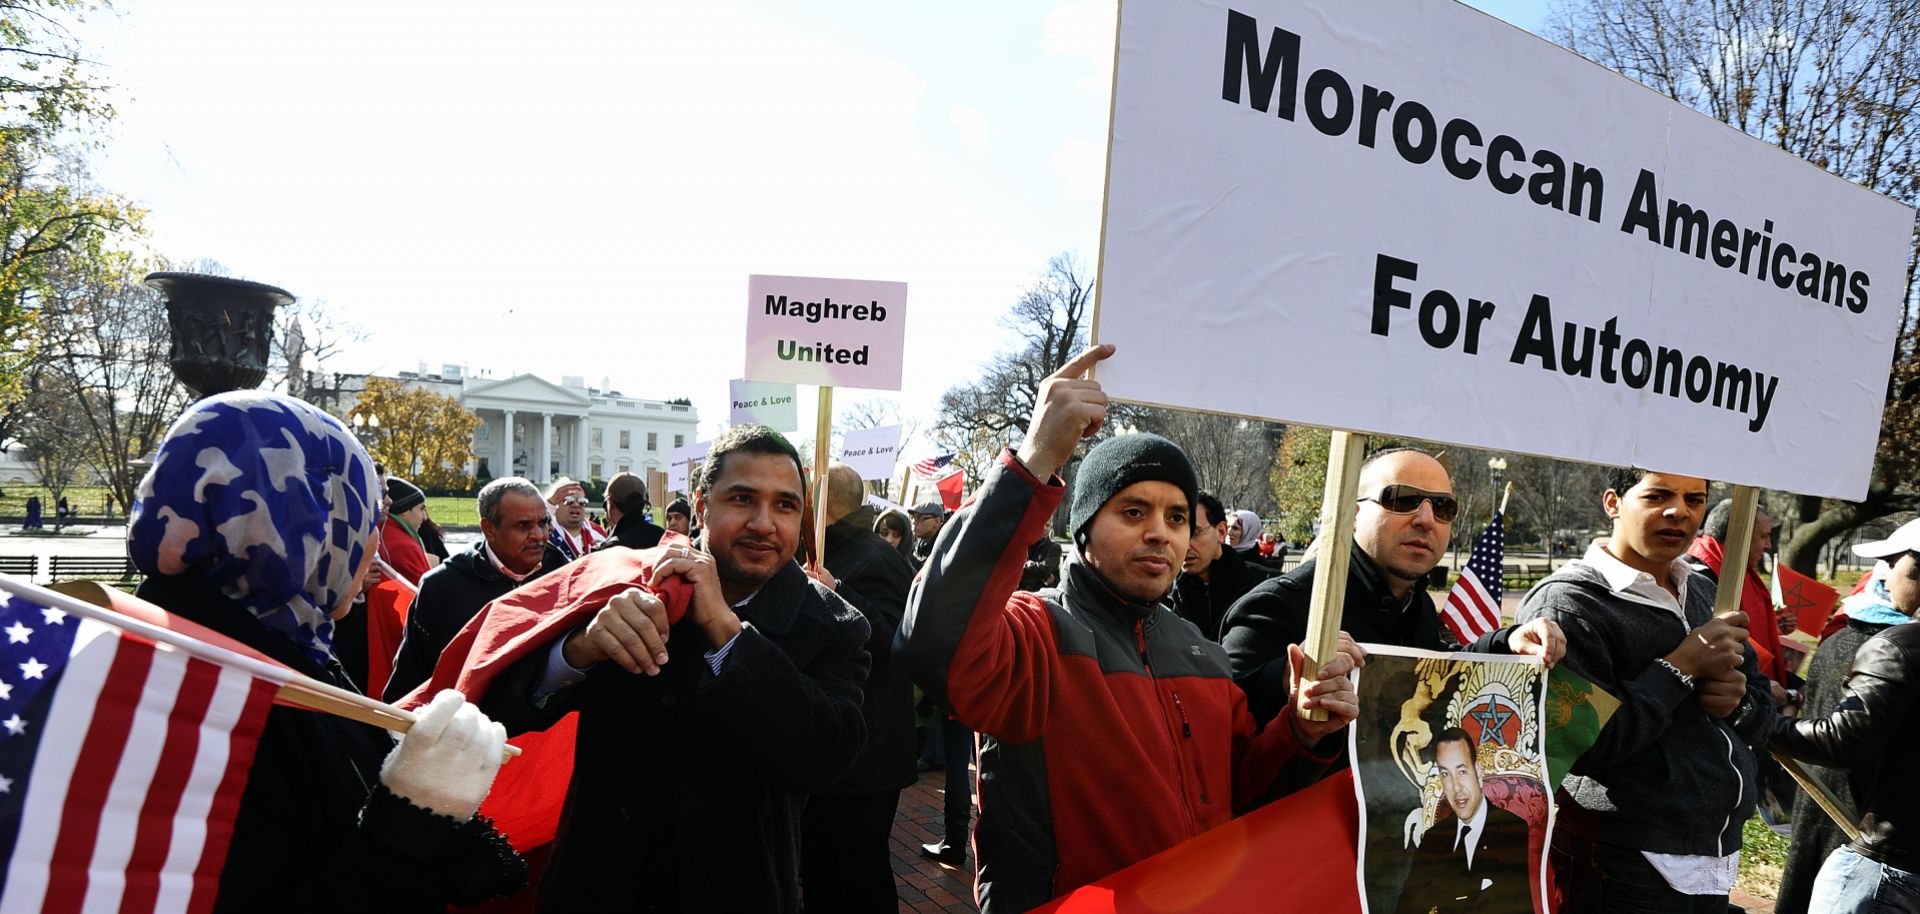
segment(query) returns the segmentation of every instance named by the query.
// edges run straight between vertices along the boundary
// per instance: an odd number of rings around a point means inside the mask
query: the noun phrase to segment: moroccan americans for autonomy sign
[[[1121,348],[1099,379],[1116,398],[1598,462],[1631,464],[1807,493],[1857,499],[1867,488],[1905,283],[1913,210],[1816,168],[1559,48],[1450,0],[1135,0],[1121,10],[1097,337]],[[1219,384],[1203,372],[1169,371],[1200,353],[1212,364],[1269,366],[1271,383]]]

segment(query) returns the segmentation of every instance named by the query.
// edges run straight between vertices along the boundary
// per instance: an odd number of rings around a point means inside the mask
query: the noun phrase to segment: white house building
[[[629,397],[617,391],[588,387],[580,376],[564,376],[558,384],[528,373],[502,379],[469,376],[460,365],[444,365],[439,373],[429,373],[424,362],[418,372],[404,371],[388,377],[408,385],[455,397],[481,419],[473,440],[469,473],[491,476],[520,475],[542,484],[562,475],[581,480],[606,479],[619,472],[666,471],[670,450],[695,441],[699,417],[691,404]],[[326,405],[344,417],[353,407],[368,375],[336,375],[333,402]]]

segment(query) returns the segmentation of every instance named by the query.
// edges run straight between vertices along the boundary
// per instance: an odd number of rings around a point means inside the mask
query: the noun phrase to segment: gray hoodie
[[[1540,582],[1528,593],[1517,616],[1521,624],[1542,617],[1557,621],[1567,637],[1566,665],[1622,702],[1593,745],[1574,765],[1558,796],[1560,825],[1598,842],[1664,854],[1723,856],[1741,849],[1743,823],[1754,813],[1757,801],[1755,741],[1762,739],[1774,709],[1769,688],[1750,651],[1743,662],[1748,698],[1737,713],[1725,719],[1710,718],[1693,698],[1693,689],[1656,661],[1675,650],[1689,630],[1707,623],[1713,617],[1714,581],[1696,573],[1688,580],[1684,624],[1671,611],[1621,597],[1594,566],[1575,561]]]

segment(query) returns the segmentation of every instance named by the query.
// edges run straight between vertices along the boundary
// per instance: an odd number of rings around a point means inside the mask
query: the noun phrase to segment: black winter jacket
[[[479,542],[432,570],[422,578],[419,594],[409,612],[402,644],[395,657],[392,672],[381,693],[385,701],[395,702],[429,679],[445,646],[486,604],[519,586],[496,568],[485,553],[484,542]],[[536,569],[526,580],[536,579],[545,569]]]
[[[471,903],[518,888],[526,881],[525,865],[484,816],[461,824],[397,798],[380,785],[379,770],[394,742],[383,729],[299,708],[275,706],[269,710],[237,815],[213,910],[217,912],[443,912],[449,903]],[[352,689],[336,663],[322,670],[288,639],[262,626],[249,612],[198,578],[150,576],[136,591],[141,598],[230,637],[320,681]]]
[[[624,514],[612,531],[609,539],[596,546],[593,551],[598,551],[618,547],[624,547],[638,549],[648,549],[658,544],[666,532],[663,528],[648,522],[643,515],[636,514]]]
[[[1829,716],[1807,719],[1775,718],[1769,747],[1799,760],[1834,768],[1851,768],[1850,784],[1859,815],[1860,836],[1851,846],[1863,856],[1907,872],[1920,872],[1920,785],[1914,782],[1908,767],[1920,754],[1920,726],[1916,726],[1916,712],[1920,710],[1920,624],[1896,625],[1865,641],[1855,655],[1845,683],[1845,696]]]
[[[1249,562],[1232,548],[1223,548],[1220,555],[1210,566],[1208,580],[1183,572],[1177,578],[1174,590],[1176,611],[1182,617],[1195,624],[1211,640],[1220,641],[1223,635],[1225,619],[1235,603],[1255,587],[1279,573],[1266,566]]]
[[[716,677],[703,655],[713,647],[695,624],[684,620],[670,631],[667,663],[658,676],[628,674],[612,662],[595,665],[585,680],[534,705],[533,693],[548,665],[549,650],[536,650],[502,672],[481,701],[482,709],[514,734],[548,728],[569,712],[579,711],[575,765],[549,868],[540,883],[539,910],[555,912],[799,912],[799,826],[806,797],[841,779],[865,737],[860,690],[869,668],[869,626],[857,611],[789,562],[738,612],[744,624]]]
[[[823,794],[862,794],[901,790],[915,782],[917,749],[914,731],[913,685],[904,672],[893,666],[891,645],[903,615],[914,571],[897,549],[873,532],[869,526],[837,522],[826,527],[826,566],[839,585],[836,592],[865,616],[873,632],[865,645],[872,658],[872,671],[863,689],[862,711],[868,738],[846,775]]]

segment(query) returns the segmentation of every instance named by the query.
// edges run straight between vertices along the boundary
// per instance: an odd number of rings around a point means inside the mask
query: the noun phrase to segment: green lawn
[[[1743,847],[1736,887],[1741,891],[1769,900],[1776,899],[1791,841],[1768,829],[1757,814],[1745,823],[1743,830]]]
[[[9,483],[0,487],[0,514],[21,515],[25,512],[27,498],[38,494],[43,504],[43,514],[48,524],[52,523],[56,501],[46,487],[25,483]],[[104,486],[86,486],[72,485],[63,490],[71,506],[88,516],[95,516],[101,514],[109,497],[109,490]],[[120,512],[120,508],[116,505],[113,510],[117,516]]]

